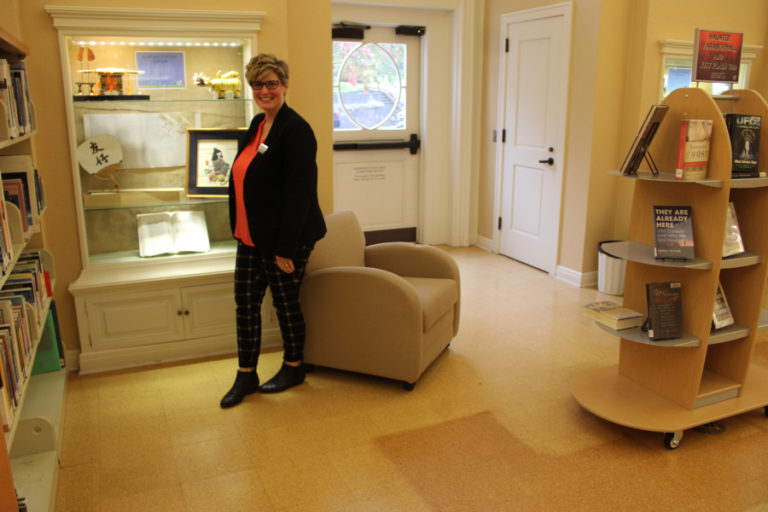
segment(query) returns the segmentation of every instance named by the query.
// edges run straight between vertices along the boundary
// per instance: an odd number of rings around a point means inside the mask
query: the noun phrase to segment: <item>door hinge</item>
[[[505,53],[508,53],[509,51],[509,40],[507,37],[505,40]]]
[[[502,143],[505,143],[506,141],[506,129],[502,129]]]
[[[498,230],[501,230],[502,228],[502,218],[500,215],[498,218]]]

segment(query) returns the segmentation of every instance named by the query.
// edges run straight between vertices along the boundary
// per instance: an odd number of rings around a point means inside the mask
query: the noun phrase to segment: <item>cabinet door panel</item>
[[[182,288],[181,293],[185,316],[186,336],[190,338],[235,333],[236,329],[236,322],[234,292],[232,282]]]
[[[183,336],[183,317],[179,314],[183,309],[177,288],[168,290],[156,290],[138,293],[112,294],[94,297],[86,299],[86,308],[91,328],[91,342],[96,349],[129,347],[180,340]]]

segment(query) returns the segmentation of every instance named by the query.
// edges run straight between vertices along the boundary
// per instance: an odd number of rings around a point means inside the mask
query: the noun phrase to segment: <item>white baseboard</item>
[[[584,287],[595,286],[597,283],[597,271],[582,273],[562,266],[558,266],[554,277],[562,281],[578,287]]]
[[[493,240],[479,235],[475,235],[473,239],[472,245],[474,245],[482,249],[486,250],[490,252],[496,252],[495,245]]]
[[[68,361],[79,362],[77,366],[81,375],[157,364],[229,354],[236,355],[237,351],[237,345],[235,335],[229,335],[194,340],[190,340],[127,348],[87,352],[67,351]],[[262,336],[262,348],[278,347],[282,345],[282,339],[278,328],[264,329]]]

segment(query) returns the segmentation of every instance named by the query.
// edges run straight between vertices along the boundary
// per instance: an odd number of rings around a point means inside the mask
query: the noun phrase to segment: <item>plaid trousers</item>
[[[268,285],[271,291],[283,340],[284,360],[289,362],[302,361],[305,336],[305,324],[299,301],[299,289],[312,247],[302,246],[293,260],[295,271],[289,274],[282,271],[277,267],[274,255],[265,255],[258,249],[238,242],[234,279],[236,308],[238,358],[240,367],[256,367],[258,360],[261,343],[261,306]]]

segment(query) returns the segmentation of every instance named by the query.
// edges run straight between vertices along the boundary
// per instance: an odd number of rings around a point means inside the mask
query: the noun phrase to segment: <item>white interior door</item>
[[[409,148],[389,149],[336,149],[351,146],[365,147],[373,143],[386,143],[410,140],[412,134],[419,135],[419,112],[420,36],[396,35],[394,26],[365,29],[363,41],[334,40],[334,210],[350,209],[355,212],[365,232],[391,232],[390,239],[416,240],[419,212],[419,152],[413,153]]]
[[[506,51],[502,54],[500,94],[502,121],[499,131],[502,135],[498,159],[497,176],[500,168],[501,196],[499,211],[499,251],[505,255],[551,273],[555,270],[557,260],[562,182],[564,136],[570,45],[570,4],[550,9],[538,9],[504,16],[502,22],[502,38]]]

